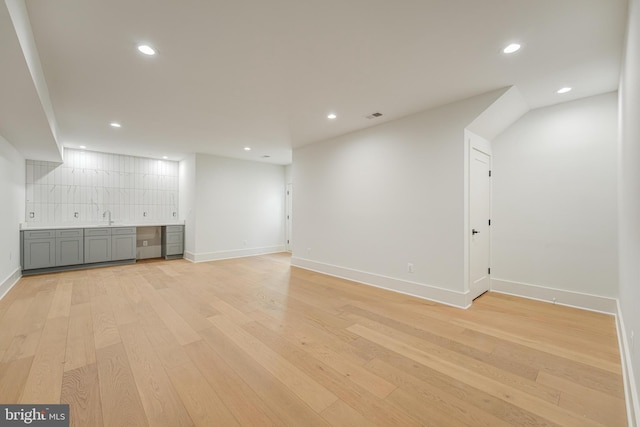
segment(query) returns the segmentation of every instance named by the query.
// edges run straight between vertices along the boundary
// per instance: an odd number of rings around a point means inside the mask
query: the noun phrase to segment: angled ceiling
[[[297,0],[256,1],[151,0],[25,0],[59,129],[59,139],[64,146],[127,154],[178,159],[188,153],[199,152],[283,164],[290,163],[293,148],[505,86],[516,85],[532,109],[617,89],[626,19],[626,0],[336,0],[305,2]],[[135,48],[142,41],[157,48],[157,56],[142,56]],[[521,51],[507,56],[501,50],[511,42],[522,43]],[[564,86],[573,86],[573,91],[560,96],[555,91]],[[378,111],[385,115],[371,120],[364,117]],[[123,124],[119,130],[108,126],[113,120]],[[331,111],[339,116],[334,121],[326,118]]]

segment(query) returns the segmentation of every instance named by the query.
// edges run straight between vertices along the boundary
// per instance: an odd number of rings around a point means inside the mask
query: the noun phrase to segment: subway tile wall
[[[26,160],[26,222],[32,225],[68,225],[106,222],[108,216],[105,212],[110,211],[113,220],[120,223],[171,222],[178,220],[178,162],[70,149],[64,149],[64,163],[56,163],[30,160]]]

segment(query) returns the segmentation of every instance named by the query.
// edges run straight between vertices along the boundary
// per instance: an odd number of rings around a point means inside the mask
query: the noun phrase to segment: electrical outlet
[[[556,304],[556,300],[557,301],[555,297],[553,297],[552,300],[553,304]]]
[[[143,247],[147,247],[148,246],[148,242],[149,241],[145,240],[141,243],[143,243]]]
[[[145,212],[147,211],[143,212],[143,216],[146,217],[147,217],[147,212]]]
[[[35,218],[35,212],[29,212],[29,217],[31,218]]]
[[[407,272],[410,273],[414,273],[414,267],[413,263],[408,263],[407,266]]]
[[[79,216],[79,212],[74,212],[74,218],[78,218]]]
[[[177,212],[174,211],[173,213],[173,217],[176,217],[177,216]]]

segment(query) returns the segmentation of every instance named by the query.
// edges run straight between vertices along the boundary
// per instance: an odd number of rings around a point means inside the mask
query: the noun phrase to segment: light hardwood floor
[[[182,260],[141,262],[134,265],[25,277],[0,302],[0,403],[70,403],[72,426],[303,426],[326,425],[355,426],[504,426],[509,425],[626,426],[621,368],[614,319],[610,316],[492,293],[480,297],[469,310],[462,310],[291,267],[287,253],[198,264]]]

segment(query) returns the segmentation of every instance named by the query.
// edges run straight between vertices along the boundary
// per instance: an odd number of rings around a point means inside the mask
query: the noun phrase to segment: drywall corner
[[[516,86],[511,86],[505,90],[493,103],[472,121],[466,128],[468,130],[490,141],[514,123],[521,117],[529,111],[530,107]]]
[[[622,373],[623,377],[625,398],[627,413],[628,425],[631,427],[638,426],[637,417],[640,416],[640,399],[638,395],[638,385],[636,384],[631,354],[631,348],[627,336],[624,320],[621,310],[620,301],[617,299],[617,304],[616,325],[621,359]]]
[[[179,166],[179,207],[178,209],[181,221],[185,222],[185,259],[187,254],[195,252],[195,241],[196,235],[195,231],[196,223],[196,219],[195,215],[196,209],[196,197],[195,193],[196,185],[196,154],[190,154],[180,161]]]

